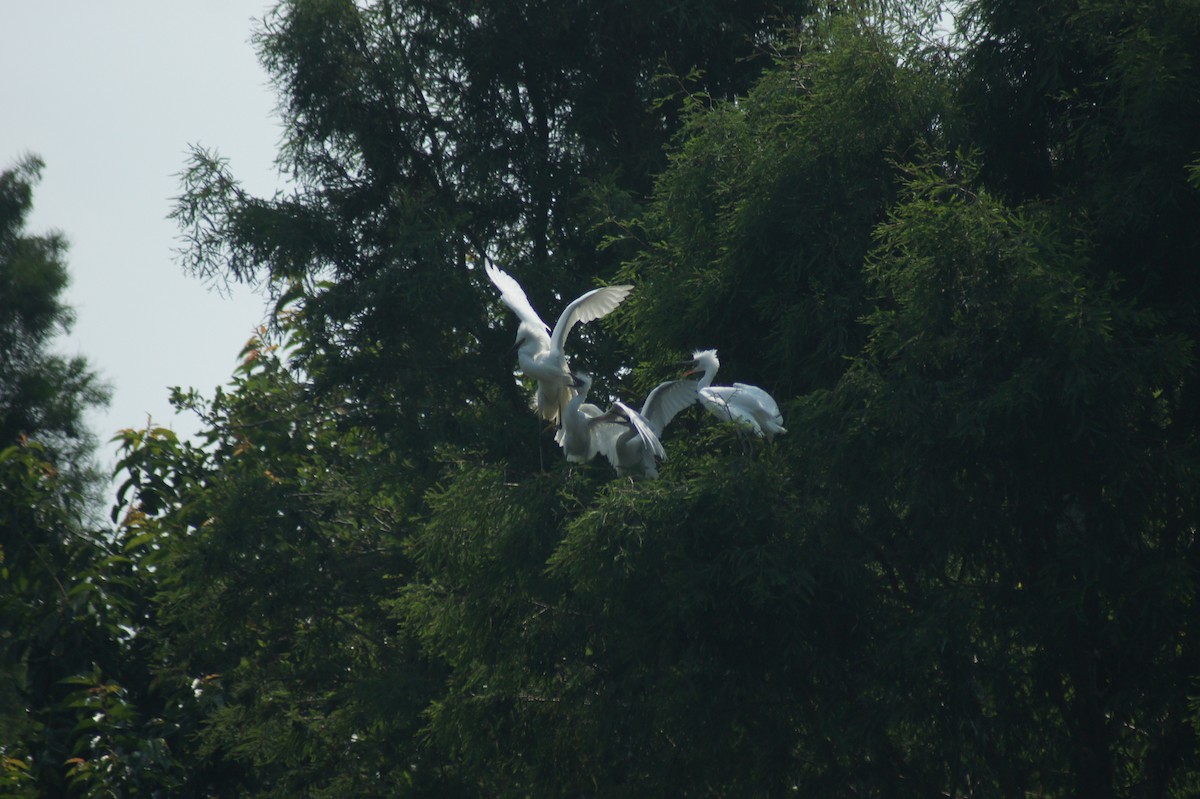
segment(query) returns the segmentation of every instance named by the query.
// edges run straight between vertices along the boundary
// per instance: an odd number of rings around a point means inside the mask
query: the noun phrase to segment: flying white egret
[[[602,452],[621,476],[639,472],[648,477],[658,477],[657,461],[667,459],[660,441],[664,429],[679,412],[697,401],[697,382],[692,380],[675,380],[662,383],[650,393],[639,412],[618,400],[608,412],[603,412],[594,404],[583,402],[593,382],[589,374],[576,375],[580,394],[568,403],[562,427],[556,437],[570,461],[584,462]]]
[[[692,367],[684,375],[702,373],[697,383],[699,402],[717,418],[748,427],[757,435],[772,440],[774,435],[787,432],[777,403],[767,392],[759,387],[742,383],[735,383],[731,386],[710,386],[720,365],[715,348],[693,352]]]
[[[570,373],[565,348],[566,338],[575,324],[589,322],[607,315],[619,305],[634,288],[630,285],[607,286],[586,292],[569,304],[559,317],[553,331],[543,322],[531,305],[519,283],[508,274],[491,264],[486,264],[486,274],[500,292],[502,300],[520,319],[515,347],[518,351],[518,362],[524,375],[539,381],[533,405],[540,417],[558,424],[567,403],[574,395],[574,379]]]

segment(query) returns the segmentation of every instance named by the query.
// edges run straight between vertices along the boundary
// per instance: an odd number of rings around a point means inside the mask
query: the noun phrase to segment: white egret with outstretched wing
[[[577,298],[564,309],[552,330],[545,324],[529,302],[520,284],[513,277],[489,263],[484,270],[499,291],[503,302],[518,316],[519,324],[515,346],[521,371],[539,383],[533,404],[540,417],[559,424],[568,402],[575,394],[573,377],[570,372],[565,350],[567,336],[575,325],[601,318],[613,311],[634,288],[629,285],[608,286],[589,291]]]
[[[757,435],[772,440],[775,435],[787,432],[778,405],[768,392],[757,386],[737,382],[730,386],[711,386],[712,382],[719,368],[720,363],[715,349],[693,352],[692,368],[684,374],[702,373],[697,383],[699,401],[711,414],[724,421],[729,421],[749,428]]]
[[[584,401],[593,382],[590,375],[578,373],[576,385],[580,393],[569,401],[563,417],[563,424],[556,437],[570,461],[585,462],[598,454],[603,454],[620,475],[639,473],[647,477],[658,477],[657,462],[667,458],[660,438],[667,425],[679,412],[697,401],[697,382],[693,380],[676,380],[662,383],[650,393],[639,412],[619,400],[605,413],[595,405]]]

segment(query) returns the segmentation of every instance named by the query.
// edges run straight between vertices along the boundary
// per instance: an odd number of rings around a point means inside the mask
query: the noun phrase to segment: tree
[[[432,519],[415,540],[429,587],[411,592],[410,620],[447,659],[455,676],[430,728],[500,796],[548,785],[547,793],[749,795],[781,793],[907,795],[1187,796],[1196,790],[1196,727],[1188,696],[1199,666],[1194,649],[1195,546],[1194,345],[1189,289],[1169,297],[1147,289],[1163,271],[1159,240],[1197,252],[1176,209],[1155,214],[1148,254],[1114,253],[1110,245],[1148,220],[1140,206],[1120,217],[1101,186],[1118,186],[1113,161],[1079,164],[1031,198],[1011,194],[1007,151],[962,149],[972,109],[941,89],[933,63],[897,58],[867,32],[834,26],[814,57],[782,64],[743,99],[701,108],[690,122],[648,213],[626,225],[645,244],[621,276],[639,283],[626,314],[625,340],[658,370],[703,328],[735,343],[737,375],[778,375],[792,433],[758,457],[702,431],[668,442],[672,457],[660,484],[595,488],[591,476],[518,481],[498,465],[471,468],[434,498]],[[1184,209],[1196,201],[1180,153],[1197,153],[1195,133],[1169,123],[1186,141],[1130,163]],[[869,199],[851,215],[831,203],[811,222],[795,200],[831,166]],[[1128,41],[1106,42],[1083,14],[1064,35],[1120,52],[1152,50],[1146,28],[1121,29]],[[1155,40],[1167,63],[1188,64],[1181,26]],[[846,261],[809,256],[823,236],[854,248]],[[579,763],[578,783],[547,773],[548,763]],[[855,309],[809,328],[802,323],[826,308]],[[1117,92],[1092,115],[1121,118]],[[852,332],[839,347],[821,346],[839,326]],[[858,124],[853,112],[875,112],[888,123]],[[765,341],[744,342],[747,319]]]
[[[824,471],[806,456],[832,428],[804,431],[763,452],[696,417],[666,443],[671,453],[659,483],[612,483],[603,467],[521,479],[499,462],[468,465],[431,498],[431,519],[413,538],[424,584],[412,587],[402,608],[453,671],[449,689],[430,714],[435,739],[484,781],[487,794],[519,796],[534,786],[547,795],[777,795],[793,790],[841,795],[849,785],[868,793],[904,780],[911,738],[894,741],[875,722],[885,714],[890,682],[874,666],[885,648],[887,583],[862,537],[835,535],[833,509],[819,493]],[[626,308],[625,341],[646,365],[638,381],[651,386],[680,351],[728,342],[734,375],[769,383],[783,397],[834,386],[865,339],[854,320],[866,307],[869,280],[860,267],[901,188],[897,154],[914,154],[931,135],[941,95],[934,75],[904,66],[874,30],[834,21],[813,29],[800,57],[782,58],[742,99],[696,104],[648,209],[615,248],[646,244],[621,275],[638,285]]]
[[[1186,266],[1200,245],[1194,220],[1200,209],[1200,197],[1187,175],[1200,147],[1193,120],[1200,98],[1194,44],[1200,39],[1195,2],[1129,3],[1093,1],[1066,4],[1045,15],[1031,3],[972,3],[966,16],[972,44],[967,53],[961,91],[965,125],[973,143],[983,150],[982,174],[994,192],[1018,202],[1040,198],[1054,199],[1061,212],[1076,218],[1086,215],[1094,246],[1094,264],[1098,274],[1119,276],[1122,293],[1165,315],[1168,325],[1194,340],[1198,334],[1196,275]],[[1190,431],[1198,418],[1181,409],[1188,422],[1176,429]],[[1187,393],[1198,390],[1188,377]]]
[[[1187,474],[1194,452],[1176,440],[1165,420],[1178,418],[1173,392],[1193,367],[1191,341],[1170,330],[1159,315],[1121,297],[1115,280],[1097,278],[1079,228],[1060,229],[1045,208],[1009,209],[976,185],[971,170],[947,177],[940,165],[915,169],[905,199],[878,230],[871,275],[882,305],[869,319],[870,342],[835,390],[814,404],[834,426],[819,452],[832,505],[859,509],[845,529],[870,543],[891,586],[883,600],[909,635],[895,641],[889,670],[902,676],[889,691],[900,736],[914,719],[924,719],[929,752],[913,749],[905,766],[926,785],[951,790],[1093,796],[1130,795],[1145,785],[1152,795],[1186,795],[1197,779],[1184,754],[1196,746],[1184,703],[1198,662],[1178,637],[1190,638],[1195,554],[1189,535],[1193,489]]]
[[[152,598],[153,623],[142,632],[153,652],[153,677],[169,698],[164,712],[177,731],[170,744],[185,766],[185,795],[371,796],[437,784],[439,772],[417,745],[415,727],[441,670],[429,664],[389,616],[389,586],[404,579],[408,566],[400,535],[415,500],[398,476],[404,470],[369,431],[344,421],[345,399],[310,394],[266,341],[255,341],[232,383],[209,403],[192,394],[177,394],[179,404],[200,414],[206,426],[202,445],[179,441],[165,431],[129,432],[123,443],[121,466],[127,476],[120,497],[138,523],[125,534],[144,553],[138,562],[160,575]]]
[[[70,475],[72,487],[80,492],[94,476],[90,460],[95,447],[95,437],[85,428],[83,414],[88,408],[107,403],[108,392],[82,357],[66,358],[47,352],[53,337],[68,329],[73,319],[70,309],[62,304],[60,295],[69,280],[64,259],[67,245],[60,234],[30,235],[23,230],[32,204],[32,192],[43,166],[39,159],[29,156],[0,175],[0,295],[5,299],[0,309],[0,350],[6,354],[0,365],[0,446],[8,447],[23,439],[37,440],[57,467]]]
[[[475,442],[490,435],[459,412],[467,404],[504,402],[515,414],[525,403],[508,378],[509,329],[491,323],[484,298],[491,290],[477,265],[487,257],[512,266],[540,308],[556,307],[556,292],[576,296],[616,268],[596,247],[598,237],[588,218],[592,195],[611,186],[636,193],[647,189],[682,104],[675,81],[702,80],[715,96],[729,96],[748,87],[762,62],[753,58],[780,14],[803,10],[805,4],[703,2],[642,4],[635,19],[623,4],[542,2],[357,4],[306,1],[281,3],[258,37],[264,61],[281,87],[288,139],[281,162],[299,178],[295,196],[268,200],[245,196],[213,156],[197,152],[176,214],[192,239],[191,266],[205,275],[266,280],[307,330],[297,359],[316,380],[353,387],[358,412],[422,467],[436,446],[447,441]],[[616,367],[612,344],[598,329],[577,334],[592,341],[595,361]]]
[[[161,787],[166,758],[154,747],[160,736],[144,729],[127,691],[145,688],[130,631],[136,617],[137,594],[127,560],[114,548],[112,537],[96,530],[99,482],[91,461],[95,439],[83,424],[84,411],[107,400],[107,392],[83,357],[65,358],[48,352],[54,336],[66,329],[72,316],[59,297],[67,282],[66,244],[60,235],[29,236],[24,229],[42,162],[30,157],[0,174],[0,369],[0,615],[4,632],[0,640],[0,784],[8,796],[64,795],[70,786],[89,796],[96,778],[127,786],[129,794],[150,783]]]
[[[853,3],[812,16],[778,40],[759,8],[742,16],[717,3],[646,7],[662,28],[627,26],[621,5],[464,4],[308,2],[283,3],[259,41],[283,93],[295,194],[268,200],[245,195],[217,158],[198,153],[176,213],[192,238],[192,266],[211,276],[265,280],[277,303],[273,326],[249,347],[234,382],[209,402],[183,392],[175,398],[206,421],[201,444],[131,430],[123,451],[122,534],[141,574],[151,574],[138,640],[151,649],[162,717],[184,795],[713,796],[840,795],[1192,796],[1200,786],[1197,763],[1197,464],[1194,263],[1199,141],[1194,127],[1196,22],[1189,3],[1074,2],[1041,18],[1031,4],[964,3],[967,36],[953,46],[924,44],[925,10],[876,19],[897,4]],[[540,309],[610,276],[638,284],[628,304],[579,339],[577,362],[605,376],[597,392],[645,393],[688,349],[717,346],[731,378],[767,385],[782,402],[790,433],[761,443],[695,412],[670,429],[661,480],[615,480],[607,466],[563,463],[526,408],[526,389],[511,380],[510,333],[478,266],[487,258],[515,265]]]
[[[290,137],[281,159],[298,177],[295,195],[267,200],[246,196],[214,155],[196,153],[176,213],[192,241],[191,265],[209,276],[266,280],[277,299],[275,325],[254,348],[235,384],[208,405],[180,397],[207,421],[207,444],[197,450],[152,436],[128,437],[122,465],[129,478],[124,500],[155,531],[148,562],[169,575],[154,597],[154,630],[165,684],[202,686],[188,709],[199,743],[183,750],[197,777],[188,790],[235,790],[247,794],[403,792],[407,783],[452,792],[480,778],[417,734],[446,674],[441,656],[422,649],[395,594],[416,577],[409,540],[427,512],[426,490],[477,452],[511,452],[514,468],[527,473],[538,465],[536,422],[511,424],[528,412],[506,357],[512,328],[496,324],[480,259],[516,261],[542,307],[555,307],[555,292],[587,288],[606,265],[586,216],[594,191],[644,192],[674,126],[681,98],[651,102],[680,81],[703,80],[715,96],[747,88],[759,65],[750,59],[775,24],[773,5],[716,3],[646,6],[660,24],[634,25],[626,9],[609,4],[472,4],[289,2],[268,18],[259,40],[265,62],[280,84]],[[617,360],[599,329],[591,337],[596,360]],[[204,783],[226,763],[231,781]]]
[[[861,264],[872,245],[871,232],[896,198],[897,166],[927,144],[943,107],[943,83],[923,61],[900,69],[898,47],[879,31],[842,19],[829,21],[793,44],[799,54],[783,59],[736,102],[695,101],[668,169],[658,180],[647,212],[614,246],[642,241],[620,275],[638,286],[626,309],[632,334],[625,337],[640,359],[661,368],[663,359],[716,345],[727,366],[759,376],[787,397],[832,384],[863,342],[859,320],[867,301]]]

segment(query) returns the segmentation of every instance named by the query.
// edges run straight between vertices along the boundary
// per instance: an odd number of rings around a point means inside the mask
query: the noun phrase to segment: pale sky
[[[77,314],[74,329],[56,348],[68,354],[82,354],[114,389],[111,407],[88,418],[101,443],[101,461],[111,465],[114,449],[107,442],[119,428],[145,426],[148,417],[187,436],[199,429],[195,418],[175,415],[168,402],[169,386],[195,387],[206,396],[231,377],[240,350],[264,316],[264,302],[246,288],[226,297],[184,272],[174,251],[180,246],[178,227],[168,218],[191,144],[215,150],[228,159],[234,175],[254,194],[270,196],[283,182],[273,165],[280,134],[275,114],[276,97],[249,41],[258,21],[275,3],[265,0],[0,0],[0,169],[12,166],[23,153],[35,153],[46,162],[26,233],[62,232],[70,243],[67,260],[72,282],[65,299]]]

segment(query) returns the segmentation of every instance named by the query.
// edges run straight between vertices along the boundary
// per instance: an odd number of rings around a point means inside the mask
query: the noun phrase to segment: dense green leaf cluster
[[[51,352],[55,337],[69,327],[72,315],[60,298],[67,283],[66,244],[60,234],[30,235],[25,229],[42,163],[29,156],[0,174],[0,791],[6,796],[64,795],[71,785],[88,796],[93,774],[104,784],[145,785],[156,779],[124,757],[146,752],[141,743],[156,744],[154,731],[123,737],[120,733],[96,747],[93,732],[103,729],[131,729],[142,722],[126,699],[102,690],[100,675],[118,672],[136,682],[148,678],[143,664],[134,660],[126,671],[122,666],[132,647],[127,623],[146,598],[132,589],[129,560],[121,555],[111,536],[94,530],[100,486],[91,458],[96,443],[84,424],[84,411],[107,400],[107,392],[83,357],[66,358]],[[87,769],[70,760],[87,754]]]
[[[85,409],[107,402],[108,392],[83,358],[56,355],[49,350],[54,337],[69,329],[74,317],[59,297],[69,281],[64,257],[68,245],[60,234],[29,235],[24,229],[31,208],[33,189],[40,177],[42,163],[29,155],[12,168],[0,172],[0,376],[0,448],[10,446],[22,437],[40,442],[57,467],[70,475],[73,490],[83,491],[92,476],[90,457],[95,447],[95,439],[82,423]]]
[[[1197,260],[1200,255],[1200,6],[1194,1],[964,2],[954,37],[940,36],[937,3],[793,3],[783,18],[761,4],[287,1],[267,19],[257,41],[280,90],[294,192],[268,199],[247,196],[215,154],[196,153],[177,207],[193,268],[216,279],[260,280],[276,304],[271,324],[249,344],[232,382],[209,399],[179,391],[175,401],[204,421],[195,443],[155,429],[123,434],[115,537],[121,548],[60,566],[65,593],[100,603],[77,619],[125,661],[76,659],[55,673],[53,711],[89,730],[30,778],[30,725],[5,749],[4,787],[72,785],[88,795],[264,796],[916,796],[1190,797],[1200,791],[1200,607]],[[535,307],[555,310],[599,279],[636,285],[619,310],[571,339],[574,362],[610,377],[595,392],[640,398],[694,348],[720,348],[725,378],[761,384],[781,401],[789,433],[765,443],[686,410],[668,431],[660,480],[628,481],[601,464],[567,464],[511,374],[512,325],[479,267],[497,260],[528,288]],[[26,493],[4,513],[50,508],[32,449],[12,449],[0,461]]]

